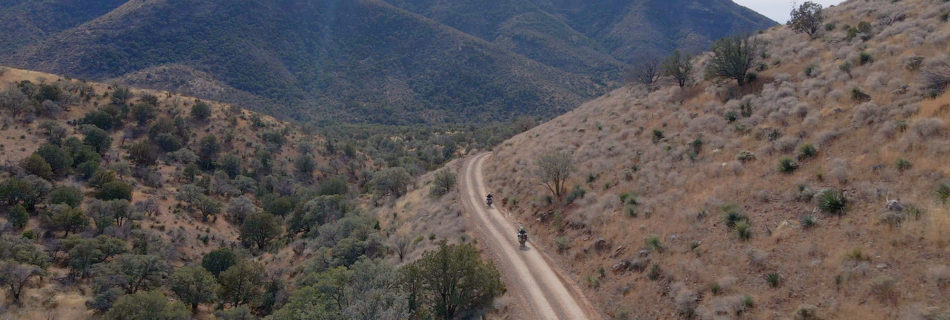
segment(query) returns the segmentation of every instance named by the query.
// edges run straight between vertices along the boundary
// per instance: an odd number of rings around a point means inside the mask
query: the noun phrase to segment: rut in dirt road
[[[511,283],[507,283],[507,288],[524,299],[529,308],[528,312],[534,314],[536,319],[564,319],[579,320],[600,318],[573,283],[562,279],[530,241],[526,244],[527,248],[521,249],[517,241],[515,225],[504,217],[503,213],[496,208],[487,208],[483,199],[487,193],[482,173],[482,164],[489,154],[485,153],[469,158],[462,167],[460,188],[464,207],[473,214],[473,219],[486,238],[485,242],[498,258],[500,272],[508,274]]]

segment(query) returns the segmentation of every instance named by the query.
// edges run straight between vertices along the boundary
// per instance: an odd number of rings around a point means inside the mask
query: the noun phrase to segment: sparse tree
[[[40,275],[44,272],[38,267],[33,265],[25,264],[10,260],[0,261],[0,283],[8,288],[11,299],[17,305],[21,304],[20,300],[23,290],[34,276]]]
[[[370,183],[378,194],[382,196],[391,195],[395,198],[400,196],[406,192],[407,186],[411,179],[411,177],[407,170],[401,167],[392,167],[375,173]]]
[[[262,266],[254,262],[248,261],[244,261],[230,267],[219,275],[219,280],[220,286],[218,290],[218,295],[224,303],[230,303],[232,307],[235,307],[256,301],[262,295],[262,289],[266,274]]]
[[[268,245],[280,232],[280,225],[275,216],[264,212],[255,212],[246,216],[242,225],[240,237],[245,246],[256,245],[258,249],[265,249]]]
[[[87,213],[94,220],[97,229],[99,233],[103,232],[105,228],[114,225],[121,228],[127,220],[139,218],[133,211],[129,201],[124,199],[118,199],[105,201],[94,199],[87,205]]]
[[[201,264],[203,268],[207,270],[216,277],[218,277],[220,273],[228,269],[232,266],[238,263],[238,258],[232,250],[228,248],[220,248],[211,251],[203,256]]]
[[[823,19],[822,14],[822,5],[810,1],[806,1],[797,8],[792,10],[791,15],[791,19],[788,23],[789,25],[795,32],[808,34],[810,37],[814,37],[822,26]]]
[[[186,266],[175,271],[172,275],[170,281],[170,288],[181,300],[191,306],[192,314],[197,313],[199,304],[213,302],[216,298],[217,283],[213,275],[205,269],[197,266]]]
[[[86,144],[92,147],[96,152],[100,154],[104,154],[110,147],[112,140],[108,133],[104,130],[94,126],[85,126],[84,130],[85,132],[85,137],[83,141]]]
[[[634,80],[652,89],[661,76],[661,71],[660,64],[657,59],[651,58],[640,61],[632,71],[633,72],[632,76]]]
[[[61,240],[62,250],[68,253],[67,265],[70,267],[73,275],[77,274],[82,278],[86,278],[91,267],[96,264],[101,263],[114,256],[120,254],[125,253],[127,245],[125,241],[117,238],[102,235],[95,238],[83,238],[76,235],[72,235]]]
[[[456,175],[447,169],[443,169],[435,173],[432,182],[430,193],[433,196],[439,197],[448,193],[455,187],[456,181]]]
[[[752,37],[735,36],[719,39],[713,46],[711,50],[713,54],[707,69],[707,74],[714,77],[731,79],[735,79],[740,87],[746,85],[749,75],[749,71],[753,65],[759,52],[759,41]]]
[[[135,164],[141,166],[153,166],[158,159],[158,148],[144,140],[129,146],[129,159]]]
[[[210,105],[202,101],[200,101],[192,106],[191,110],[191,114],[192,118],[198,121],[206,121],[211,115],[212,111]]]
[[[49,204],[65,204],[75,208],[79,206],[83,198],[82,190],[76,187],[70,186],[59,186],[52,189],[49,194]]]
[[[675,80],[679,87],[683,88],[689,81],[692,70],[691,57],[687,55],[682,55],[679,50],[675,50],[672,56],[668,57],[662,64],[662,71],[663,75],[671,77]]]
[[[29,219],[29,215],[25,208],[19,205],[9,209],[8,214],[8,221],[15,230],[20,230],[25,227]]]
[[[122,254],[115,257],[109,262],[97,264],[93,268],[93,273],[95,276],[95,287],[102,289],[104,288],[119,287],[129,294],[133,294],[139,291],[145,291],[161,287],[170,269],[165,259],[156,255],[136,254]]]
[[[42,224],[48,229],[52,231],[64,231],[64,237],[69,235],[70,232],[78,232],[83,230],[88,226],[89,222],[87,216],[78,208],[72,208],[66,205],[50,205],[46,210],[41,219]]]
[[[535,175],[541,180],[543,185],[548,188],[552,195],[556,199],[560,199],[566,190],[565,189],[566,181],[575,169],[574,163],[570,154],[565,152],[556,152],[541,156],[536,162]]]
[[[189,320],[190,316],[186,306],[180,302],[168,299],[161,291],[156,290],[121,296],[103,317],[106,320]]]
[[[243,223],[246,217],[257,210],[252,201],[248,198],[242,195],[242,196],[231,198],[228,203],[228,214],[231,220],[235,223]]]

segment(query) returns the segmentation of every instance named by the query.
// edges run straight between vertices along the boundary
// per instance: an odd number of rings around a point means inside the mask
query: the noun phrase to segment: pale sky
[[[793,0],[732,0],[736,3],[756,11],[780,23],[788,22],[792,8]],[[813,2],[820,3],[823,7],[827,7],[831,5],[836,5],[842,2],[842,0],[810,0]],[[794,1],[799,4],[805,1],[803,0]]]

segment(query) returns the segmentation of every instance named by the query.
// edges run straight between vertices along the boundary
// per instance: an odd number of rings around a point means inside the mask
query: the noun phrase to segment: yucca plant
[[[836,215],[844,215],[847,204],[847,199],[842,191],[835,189],[828,189],[821,192],[818,196],[818,205],[821,210],[826,213]]]

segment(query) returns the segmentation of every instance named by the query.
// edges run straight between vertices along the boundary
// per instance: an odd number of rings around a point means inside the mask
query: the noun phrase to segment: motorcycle
[[[493,198],[490,194],[488,197],[487,195],[486,202],[487,206],[490,208],[492,207],[493,199]]]
[[[525,248],[526,247],[525,244],[527,240],[527,234],[523,232],[518,234],[518,240],[521,248]]]

